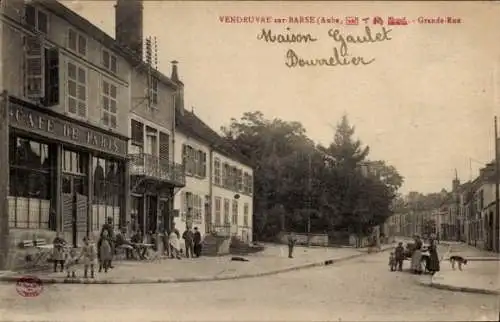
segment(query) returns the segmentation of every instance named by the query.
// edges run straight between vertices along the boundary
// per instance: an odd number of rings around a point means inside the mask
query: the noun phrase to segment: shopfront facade
[[[8,222],[10,239],[27,238],[26,233],[41,236],[51,236],[58,232],[71,244],[76,247],[82,244],[83,237],[97,235],[106,218],[111,217],[115,226],[124,225],[127,211],[127,195],[129,184],[127,154],[128,139],[124,136],[97,128],[10,96],[8,101],[9,143],[9,153]]]

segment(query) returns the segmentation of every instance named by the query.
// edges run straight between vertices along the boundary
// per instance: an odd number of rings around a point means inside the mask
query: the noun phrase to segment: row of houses
[[[248,242],[252,240],[253,186],[253,172],[249,161],[191,111],[184,108],[184,83],[180,80],[178,63],[173,60],[169,77],[156,68],[154,38],[143,36],[143,5],[139,0],[118,0],[115,6],[116,34],[113,38],[56,0],[36,1],[3,0],[0,9],[0,88],[3,92],[0,141],[5,143],[0,159],[0,200],[6,200],[1,221],[3,266],[15,266],[17,245],[22,240],[40,238],[52,240],[58,232],[77,247],[84,236],[96,235],[107,218],[111,217],[116,228],[130,226],[144,233],[170,231],[174,226],[182,232],[188,227],[198,227],[203,235],[231,235]]]
[[[403,211],[398,211],[388,219],[385,225],[387,230],[393,235],[409,236],[434,234],[442,240],[451,240],[464,242],[484,250],[499,251],[499,233],[498,226],[499,222],[495,207],[496,203],[495,164],[490,163],[480,170],[479,176],[473,180],[462,183],[456,177],[452,183],[452,192],[443,192],[441,204],[433,209],[419,210],[412,210],[408,208]]]

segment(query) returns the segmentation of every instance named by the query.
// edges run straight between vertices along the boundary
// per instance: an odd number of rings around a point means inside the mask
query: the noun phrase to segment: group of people
[[[142,259],[146,259],[146,254],[147,248],[140,246],[145,244],[147,239],[147,243],[153,245],[154,250],[159,251],[155,248],[157,244],[153,233],[147,234],[144,239],[140,230],[136,230],[129,241],[126,237],[126,229],[124,228],[115,234],[113,228],[113,222],[112,218],[108,218],[106,223],[102,227],[97,244],[94,244],[91,238],[85,237],[83,239],[84,244],[79,253],[76,248],[69,247],[67,243],[58,233],[53,241],[54,248],[52,258],[54,265],[54,272],[67,270],[67,277],[76,277],[76,264],[83,263],[84,269],[84,277],[87,278],[90,271],[90,278],[95,278],[95,269],[98,264],[98,271],[107,273],[109,269],[113,269],[112,262],[116,248],[125,246],[127,260],[133,257],[134,251]],[[185,247],[185,255],[187,258],[200,257],[202,250],[202,238],[197,226],[192,229],[188,226],[182,236]],[[171,258],[181,259],[182,251],[180,247],[180,233],[174,226],[169,234],[164,232],[159,237],[163,237],[164,253]]]
[[[57,233],[53,242],[54,248],[52,258],[54,265],[54,272],[57,272],[59,266],[61,273],[66,269],[67,277],[76,277],[76,265],[81,262],[84,264],[84,277],[87,278],[90,270],[90,277],[95,278],[95,268],[98,264],[100,273],[103,269],[106,274],[109,269],[113,268],[112,262],[114,251],[114,241],[112,225],[112,219],[108,217],[108,222],[103,225],[97,245],[95,245],[91,239],[87,237],[83,237],[84,244],[79,254],[76,248],[69,247],[66,241]]]
[[[186,258],[200,257],[202,250],[202,241],[201,234],[196,226],[193,230],[187,225],[186,229],[182,235],[183,241],[184,239],[185,253]],[[170,258],[174,258],[181,259],[181,255],[180,240],[181,237],[179,232],[174,225],[171,231],[172,232],[163,234],[164,241],[164,245],[168,245],[168,247],[165,247],[165,252]]]
[[[415,236],[413,244],[409,248],[411,251],[411,264],[410,269],[413,274],[421,274],[426,271],[432,274],[440,271],[440,262],[437,249],[437,242],[431,237],[428,248],[423,246],[423,242],[420,236]],[[394,251],[390,254],[389,265],[392,271],[402,271],[403,263],[407,256],[402,242],[400,242]]]

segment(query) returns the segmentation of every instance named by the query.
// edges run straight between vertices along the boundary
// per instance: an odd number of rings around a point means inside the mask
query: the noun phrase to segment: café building
[[[73,246],[81,245],[83,237],[99,230],[106,217],[113,216],[115,225],[123,224],[126,212],[126,197],[130,186],[127,168],[127,137],[53,111],[27,102],[9,95],[7,103],[9,139],[8,163],[9,167],[8,208],[9,231],[10,239],[32,238],[27,233],[52,239],[57,231]],[[16,231],[24,236],[15,235]]]

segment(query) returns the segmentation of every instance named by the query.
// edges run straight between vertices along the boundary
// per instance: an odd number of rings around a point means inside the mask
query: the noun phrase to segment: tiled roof
[[[85,33],[98,41],[110,49],[116,54],[125,59],[131,64],[133,68],[138,68],[146,70],[147,66],[142,60],[142,58],[127,48],[125,48],[119,44],[116,40],[84,18],[59,2],[55,0],[37,0],[37,3],[54,14],[65,20]],[[153,75],[160,81],[165,84],[174,89],[178,88],[177,84],[168,77],[156,70],[152,70]]]
[[[184,113],[176,113],[176,122],[177,128],[182,132],[193,136],[201,141],[209,144],[213,149],[229,158],[236,160],[245,165],[252,167],[250,160],[243,155],[229,142],[218,134],[193,113],[184,109]]]

